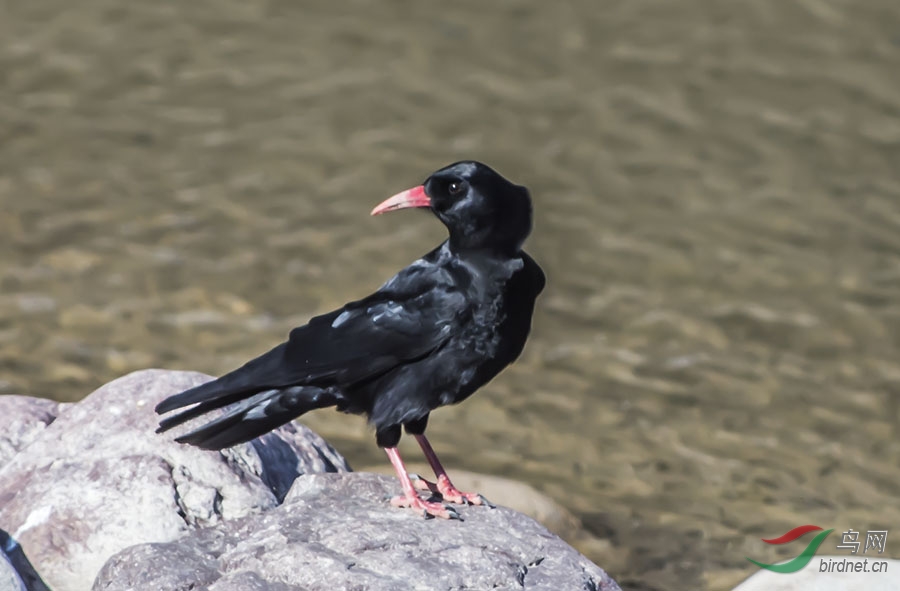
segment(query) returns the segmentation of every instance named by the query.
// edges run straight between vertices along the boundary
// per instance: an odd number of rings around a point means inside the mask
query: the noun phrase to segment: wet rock
[[[154,434],[158,419],[152,408],[165,397],[210,379],[198,373],[151,370],[136,372],[105,385],[79,403],[70,405],[53,421],[51,408],[31,398],[7,403],[28,409],[6,446],[20,451],[0,469],[0,528],[11,536],[10,546],[21,550],[50,588],[59,591],[88,589],[108,557],[134,544],[170,542],[192,530],[277,507],[298,475],[313,472],[349,470],[343,458],[316,434],[293,423],[252,442],[216,453],[174,443],[172,433]]]
[[[426,520],[409,511],[392,508],[385,498],[397,492],[397,483],[393,477],[368,473],[308,474],[296,480],[282,505],[259,515],[229,521],[188,533],[174,544],[146,544],[127,549],[112,557],[99,573],[93,591],[208,588],[212,591],[252,590],[267,591],[354,589],[394,591],[409,589],[556,589],[620,590],[617,584],[602,570],[535,521],[508,508],[461,507],[462,521]],[[148,564],[165,566],[147,569]],[[176,582],[171,572],[180,573]]]
[[[39,433],[48,425],[54,421],[59,411],[60,404],[50,400],[23,396],[9,395],[0,396],[0,414],[3,418],[3,428],[0,432],[0,469],[18,452],[32,442]]]

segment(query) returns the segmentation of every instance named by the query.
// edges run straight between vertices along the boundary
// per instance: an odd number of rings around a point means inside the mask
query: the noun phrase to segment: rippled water
[[[550,277],[523,360],[465,404],[435,414],[429,431],[450,465],[527,480],[575,511],[601,540],[583,548],[630,589],[723,590],[754,571],[744,556],[765,560],[788,555],[758,542],[802,523],[866,531],[900,526],[900,74],[900,5],[892,0],[760,0],[750,3],[644,0],[560,3],[262,2],[123,3],[109,0],[6,2],[0,30],[0,391],[74,400],[124,372],[151,366],[222,373],[272,346],[308,317],[369,293],[391,274],[444,238],[440,224],[411,211],[370,219],[372,205],[457,158],[480,158],[534,191],[538,224],[528,247]],[[327,412],[306,418],[359,466],[383,460],[362,420]]]

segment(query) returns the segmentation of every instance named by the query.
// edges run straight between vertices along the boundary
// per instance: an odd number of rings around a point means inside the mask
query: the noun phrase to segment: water
[[[363,295],[444,237],[439,223],[415,211],[369,219],[370,207],[454,159],[479,158],[533,190],[537,226],[527,248],[549,274],[531,340],[520,362],[466,403],[433,415],[429,432],[447,464],[529,481],[575,511],[603,542],[585,550],[630,589],[724,590],[755,570],[743,557],[769,561],[794,555],[759,542],[803,523],[866,531],[900,526],[900,410],[900,5],[890,0],[726,3],[645,1],[456,3],[197,1],[190,4],[50,1],[5,3],[0,37],[0,391],[74,400],[123,373],[150,366],[221,374],[279,342],[293,325]],[[304,420],[335,442],[356,466],[384,461],[363,421],[326,411]]]

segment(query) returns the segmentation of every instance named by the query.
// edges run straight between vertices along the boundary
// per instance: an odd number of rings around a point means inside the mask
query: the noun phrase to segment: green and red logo
[[[812,539],[804,550],[796,558],[781,564],[767,564],[752,559],[748,557],[747,560],[760,567],[778,573],[794,573],[804,568],[812,559],[821,544],[834,529],[823,530],[815,525],[805,525],[794,528],[778,538],[761,540],[767,544],[778,545],[789,543],[801,537],[810,532],[816,531],[820,532]]]

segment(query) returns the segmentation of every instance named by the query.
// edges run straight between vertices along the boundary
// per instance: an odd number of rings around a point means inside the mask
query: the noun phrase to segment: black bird
[[[251,440],[311,410],[335,406],[339,411],[366,415],[375,428],[377,444],[386,451],[400,479],[404,494],[391,503],[444,518],[458,517],[455,511],[440,503],[421,500],[415,489],[430,490],[451,503],[487,503],[479,494],[459,492],[452,484],[424,434],[431,410],[463,401],[518,357],[526,342],[536,299],[546,283],[543,271],[521,248],[532,228],[532,206],[527,188],[513,184],[483,163],[463,160],[432,173],[423,184],[393,196],[374,208],[372,215],[405,208],[427,208],[449,229],[448,240],[398,273],[372,295],[310,320],[308,324],[292,330],[286,342],[222,377],[166,399],[155,408],[158,414],[197,404],[160,422],[159,433],[212,410],[230,406],[225,413],[207,424],[175,440],[208,449],[220,449]],[[402,428],[415,437],[434,471],[436,483],[409,477],[397,450]]]

